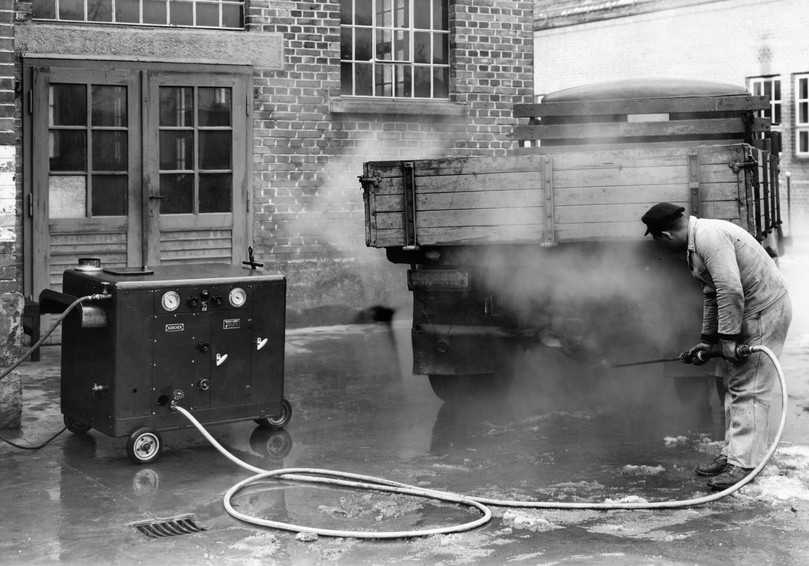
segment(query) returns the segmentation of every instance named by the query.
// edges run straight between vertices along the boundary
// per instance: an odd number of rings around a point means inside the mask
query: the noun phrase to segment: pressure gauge
[[[164,310],[171,312],[176,311],[180,304],[180,295],[175,291],[171,290],[164,293],[161,298],[161,304]]]
[[[228,297],[229,304],[234,307],[238,308],[243,306],[245,303],[247,298],[246,293],[241,287],[235,287],[230,290]]]

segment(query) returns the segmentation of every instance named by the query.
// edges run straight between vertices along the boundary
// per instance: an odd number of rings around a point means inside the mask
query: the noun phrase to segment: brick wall
[[[14,0],[0,0],[0,292],[19,291],[20,273],[18,243],[22,239],[17,237],[21,230],[21,219],[17,214],[17,194],[14,180],[15,166],[15,69],[13,44],[14,30]]]
[[[251,2],[248,14],[248,30],[282,32],[285,39],[285,66],[282,71],[256,70],[254,104],[254,236],[258,254],[288,274],[290,303],[301,307],[345,301],[357,305],[403,301],[406,294],[402,268],[387,263],[383,251],[365,248],[363,206],[357,175],[362,173],[362,161],[384,159],[409,159],[448,155],[503,155],[516,144],[509,136],[515,122],[511,116],[513,103],[532,99],[532,2],[512,0],[458,0],[451,2],[450,18],[452,75],[450,101],[465,107],[465,115],[406,116],[389,113],[332,112],[330,102],[340,97],[340,23],[339,0],[320,1],[263,0]]]

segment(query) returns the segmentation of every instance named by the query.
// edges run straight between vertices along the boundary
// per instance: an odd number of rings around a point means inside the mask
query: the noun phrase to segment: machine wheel
[[[292,413],[292,408],[290,403],[285,399],[281,399],[281,412],[278,416],[258,418],[253,420],[261,427],[273,429],[282,429],[288,424],[291,419]]]
[[[162,446],[162,440],[157,432],[147,427],[143,427],[134,431],[130,436],[127,443],[127,454],[132,462],[138,464],[144,464],[156,460],[160,453]]]
[[[249,441],[252,450],[262,456],[281,459],[287,456],[291,450],[293,443],[292,437],[286,430],[280,429],[272,429],[262,426],[258,426],[251,435]]]
[[[503,395],[508,391],[512,378],[503,374],[489,373],[485,374],[466,374],[462,375],[440,374],[429,374],[429,380],[434,393],[445,402],[451,402],[472,399],[479,397],[486,397]]]
[[[91,429],[91,425],[83,421],[77,420],[71,417],[64,415],[63,419],[65,426],[70,433],[79,434],[85,434]]]

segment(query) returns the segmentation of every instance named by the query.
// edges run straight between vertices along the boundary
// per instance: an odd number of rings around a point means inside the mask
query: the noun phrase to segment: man
[[[770,409],[778,406],[777,372],[762,353],[755,353],[748,359],[739,359],[736,348],[741,344],[765,345],[780,356],[791,319],[791,304],[784,280],[775,262],[753,236],[741,227],[725,220],[703,219],[684,214],[684,208],[670,203],[659,203],[650,208],[641,218],[647,228],[645,235],[651,234],[656,242],[669,250],[684,253],[692,275],[703,284],[703,318],[700,342],[689,351],[693,355],[701,351],[720,352],[727,362],[724,368],[725,444],[720,455],[710,463],[696,468],[696,474],[713,477],[707,483],[712,489],[722,490],[733,485],[745,477],[765,456],[772,432]]]

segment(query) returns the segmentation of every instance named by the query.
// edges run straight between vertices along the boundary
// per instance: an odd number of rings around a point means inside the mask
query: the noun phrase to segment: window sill
[[[442,100],[391,99],[372,97],[335,97],[330,100],[330,113],[361,114],[412,115],[441,115],[451,117],[461,117],[466,115],[467,110],[465,105]]]

